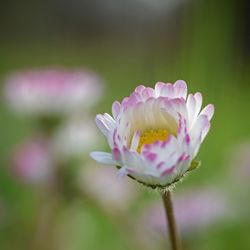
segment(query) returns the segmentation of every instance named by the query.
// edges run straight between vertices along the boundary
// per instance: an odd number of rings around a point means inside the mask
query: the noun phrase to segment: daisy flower
[[[130,96],[124,98],[121,103],[116,100],[112,106],[112,116],[106,113],[96,115],[96,123],[98,127],[105,136],[111,149],[111,153],[103,152],[91,152],[92,158],[101,163],[109,165],[114,165],[118,167],[120,176],[127,175],[141,183],[154,188],[156,187],[165,188],[170,186],[182,178],[185,174],[196,166],[194,159],[200,147],[210,128],[210,121],[214,113],[214,107],[211,103],[201,110],[202,102],[202,96],[199,92],[187,95],[187,86],[184,81],[178,80],[174,84],[159,82],[152,88],[139,85]]]

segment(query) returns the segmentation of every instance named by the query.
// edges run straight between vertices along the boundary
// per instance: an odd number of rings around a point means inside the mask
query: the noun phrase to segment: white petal
[[[103,116],[105,120],[105,121],[109,128],[113,128],[115,125],[115,121],[112,116],[111,116],[107,113],[106,112]]]
[[[195,102],[196,106],[195,104],[195,118],[197,117],[200,111],[202,104],[202,94],[199,92],[198,92],[194,94]]]
[[[194,97],[193,94],[189,94],[187,100],[187,101],[188,118],[189,118],[188,120],[191,128],[191,126],[192,126],[195,115],[195,110],[196,102]]]
[[[206,115],[210,121],[213,116],[214,112],[214,105],[210,104],[208,105],[202,110],[200,114],[202,115]]]
[[[135,151],[136,151],[139,143],[140,137],[140,133],[137,131],[136,131],[133,136],[131,144],[130,150]]]
[[[117,162],[113,160],[112,155],[112,154],[105,152],[101,152],[97,151],[95,152],[91,152],[90,155],[93,159],[100,163],[107,165],[118,165],[118,163]]]
[[[96,124],[97,126],[104,135],[107,136],[108,134],[109,129],[105,123],[104,121],[103,123],[102,115],[97,115],[95,120],[96,122]]]
[[[209,129],[210,125],[210,121],[209,121],[207,116],[205,115],[199,115],[193,127],[192,126],[191,134],[195,142],[197,139],[201,142],[205,137]]]
[[[210,126],[210,122],[208,122],[204,127],[202,131],[201,139],[201,143],[205,138],[206,136],[209,131],[211,124]]]
[[[137,152],[133,152],[129,151],[125,146],[122,151],[123,164],[128,166],[136,171],[144,171],[145,165],[142,160],[140,156]]]
[[[157,97],[161,96],[161,92],[163,87],[164,87],[165,83],[161,82],[157,82],[155,86],[155,90],[156,96]]]
[[[146,86],[140,85],[136,87],[135,92],[141,95],[143,91],[145,88],[145,87]]]
[[[176,98],[182,98],[186,99],[187,93],[187,86],[185,81],[181,80],[177,80],[174,84],[175,92]]]
[[[111,129],[112,130],[113,130],[115,126],[115,122],[114,120],[109,114],[105,113],[104,115],[99,114],[97,115],[95,120],[96,122],[96,124],[101,131],[106,137]]]
[[[115,119],[116,119],[119,113],[120,113],[121,105],[118,101],[115,101],[112,105],[112,114]]]
[[[175,98],[174,93],[174,88],[173,84],[169,83],[165,84],[162,88],[161,92],[161,96],[165,97],[174,98]]]
[[[128,167],[124,166],[120,168],[117,173],[118,179],[120,179],[127,175],[128,173],[127,168]]]

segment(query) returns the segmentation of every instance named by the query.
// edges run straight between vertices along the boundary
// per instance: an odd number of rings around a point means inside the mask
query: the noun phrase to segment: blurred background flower
[[[11,168],[12,172],[17,178],[25,183],[35,185],[48,185],[53,179],[54,174],[55,170],[55,162],[52,155],[50,146],[49,139],[38,136],[34,136],[34,138],[30,138],[20,145],[18,147],[13,153],[11,157]]]
[[[66,113],[70,113],[89,108],[91,106],[98,100],[102,92],[102,85],[100,84],[100,80],[98,76],[90,72],[77,70],[64,70],[49,69],[45,70],[31,70],[20,72],[15,72],[8,76],[6,80],[5,93],[8,103],[13,109],[19,113],[38,116],[43,116],[60,115]]]
[[[79,158],[83,159],[84,158],[89,157],[89,152],[94,149],[96,145],[100,145],[103,143],[98,136],[98,132],[95,125],[93,117],[92,117],[87,114],[82,113],[73,115],[60,126],[55,133],[53,140],[53,145],[55,153],[60,160],[68,160],[74,158]]]
[[[111,213],[122,213],[132,207],[133,203],[136,202],[136,198],[138,198],[139,191],[137,185],[130,180],[121,179],[117,178],[116,171],[110,166],[103,167],[91,161],[88,162],[86,167],[82,168],[81,172],[79,176],[79,184],[82,189],[86,192],[89,197],[94,197],[103,208]]]

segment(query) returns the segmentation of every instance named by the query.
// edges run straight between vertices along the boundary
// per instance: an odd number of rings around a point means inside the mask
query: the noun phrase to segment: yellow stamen
[[[146,144],[151,144],[157,141],[166,141],[169,135],[169,131],[165,129],[152,130],[152,129],[150,130],[146,130],[140,137],[139,143],[137,148],[137,152],[140,153],[143,145]]]

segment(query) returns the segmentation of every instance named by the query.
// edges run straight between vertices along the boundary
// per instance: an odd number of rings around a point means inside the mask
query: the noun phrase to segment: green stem
[[[165,210],[166,214],[167,222],[168,226],[169,236],[171,244],[172,250],[181,250],[181,244],[178,236],[176,224],[174,214],[173,208],[172,195],[170,191],[166,191],[162,196]]]

